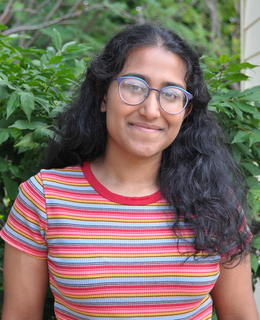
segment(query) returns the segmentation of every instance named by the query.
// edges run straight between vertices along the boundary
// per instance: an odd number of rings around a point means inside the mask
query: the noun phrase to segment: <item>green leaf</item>
[[[8,167],[10,168],[9,169],[12,174],[16,177],[20,177],[19,172],[20,174],[19,169],[17,166],[13,165],[12,165]]]
[[[232,143],[236,143],[248,141],[248,138],[250,134],[250,132],[246,131],[238,131],[236,135],[234,137],[231,143],[234,144]]]
[[[27,92],[21,91],[23,92],[19,92],[21,103],[22,108],[27,117],[28,120],[30,121],[32,111],[33,111],[35,107],[34,96],[32,93],[28,92]]]
[[[35,97],[35,102],[37,103],[42,107],[43,107],[46,112],[49,113],[50,111],[49,101],[41,98],[39,97]]]
[[[260,249],[260,236],[256,236],[258,237],[255,237],[252,244],[254,248],[255,247],[256,249]]]
[[[230,64],[226,70],[226,71],[231,72],[235,72],[239,71],[243,69],[252,69],[258,66],[251,64],[247,62],[242,62],[244,63],[234,63]]]
[[[19,105],[20,103],[19,95],[15,92],[13,92],[10,96],[10,97],[7,103],[7,108],[6,113],[7,111],[6,118],[7,119],[9,118],[12,113],[13,115],[13,113]]]
[[[255,176],[256,176],[260,175],[260,168],[258,166],[251,162],[241,162],[241,164],[244,168],[248,170],[249,173]]]
[[[62,46],[62,40],[61,35],[56,28],[53,28],[51,35],[52,41],[52,42],[54,46],[57,50],[61,50]]]
[[[248,97],[250,101],[259,101],[260,99],[260,86],[256,86],[248,89],[245,89],[242,93],[243,95]]]
[[[23,83],[21,86],[21,88],[25,89],[25,91],[30,91],[31,87],[26,83]]]
[[[249,137],[250,146],[251,146],[256,143],[259,142],[260,142],[260,132],[256,130],[252,131],[252,132]]]
[[[5,75],[4,73],[0,71],[0,80],[4,80],[8,81],[8,77],[7,79],[6,73]],[[1,40],[0,42],[1,44]]]
[[[33,142],[32,135],[32,133],[29,133],[27,134],[23,137],[22,138],[19,142],[14,145],[16,147],[21,147],[32,148],[37,145]]]
[[[61,62],[63,58],[62,56],[55,56],[50,59],[48,64],[57,64]]]
[[[240,65],[242,68],[243,69],[253,69],[257,67],[257,65],[252,64],[248,62],[242,62],[244,63],[240,63]]]
[[[0,171],[3,172],[7,171],[8,168],[9,170],[9,164],[7,160],[1,157],[0,158]]]
[[[255,109],[254,115],[253,113],[254,119],[259,120],[260,120],[260,112],[256,110]]]
[[[252,189],[256,188],[255,189],[259,188],[259,182],[256,177],[252,176],[247,176],[246,180],[246,184]]]
[[[3,101],[5,105],[6,101],[4,100],[7,100],[9,96],[8,90],[3,86],[0,86],[0,102]]]
[[[241,152],[235,143],[232,148],[232,153],[237,163],[239,163],[241,159]]]
[[[0,85],[2,86],[6,86],[11,89],[13,90],[17,90],[16,89],[8,80],[0,79]]]
[[[8,131],[7,131],[3,129],[1,129],[0,134],[0,145],[6,141],[9,137],[9,135]]]
[[[54,134],[55,133],[51,130],[45,127],[40,127],[42,128],[38,128],[34,131],[34,135],[39,136],[51,138],[53,138]]]
[[[222,54],[222,55],[219,56],[219,60],[220,64],[224,64],[230,61],[231,60],[230,56]]]
[[[45,123],[38,121],[31,122],[24,120],[17,120],[17,121],[8,127],[11,128],[16,128],[22,130],[30,129],[28,130],[34,130],[38,128],[45,127],[46,125]]]
[[[247,80],[249,77],[247,75],[240,73],[238,74],[232,74],[224,77],[224,80],[229,80],[229,83],[233,83]]]
[[[12,180],[5,174],[3,176],[4,185],[8,196],[11,200],[14,200],[16,198],[18,191],[18,183]]]
[[[62,46],[62,50],[60,51],[66,51],[72,47],[73,49],[76,45],[77,48],[78,45],[76,41],[71,41],[66,43]]]
[[[8,28],[7,27],[7,26],[3,24],[0,24],[0,31],[2,31]]]
[[[255,113],[255,107],[247,103],[245,103],[238,101],[237,103],[236,101],[236,106],[241,110],[245,112],[247,112],[253,114]]]
[[[254,273],[255,272],[256,272],[258,268],[258,260],[255,254],[252,254],[251,257],[251,267]]]
[[[239,119],[239,120],[243,121],[244,118],[243,115],[242,111],[238,108],[234,108],[234,110],[236,113]]]

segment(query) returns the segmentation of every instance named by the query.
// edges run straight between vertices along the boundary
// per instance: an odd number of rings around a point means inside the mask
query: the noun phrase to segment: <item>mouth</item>
[[[138,130],[146,132],[156,132],[164,130],[160,127],[156,125],[146,123],[142,123],[136,122],[134,123],[129,123],[129,127],[130,126]]]

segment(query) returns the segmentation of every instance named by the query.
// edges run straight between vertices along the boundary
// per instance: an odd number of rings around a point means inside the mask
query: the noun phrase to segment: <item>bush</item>
[[[51,45],[46,49],[22,48],[17,45],[17,41],[21,36],[16,35],[8,36],[0,36],[0,153],[0,205],[3,213],[1,217],[3,225],[11,205],[16,196],[18,184],[37,172],[41,165],[44,148],[48,140],[53,134],[53,120],[61,110],[71,99],[73,93],[70,89],[76,87],[88,61],[89,48],[85,45],[79,44],[73,41],[63,44],[60,33],[55,28],[51,34]],[[260,276],[259,255],[260,245],[259,226],[260,222],[259,211],[259,204],[260,192],[257,178],[260,174],[258,161],[260,151],[257,145],[260,140],[260,135],[258,131],[260,116],[259,108],[260,94],[260,87],[251,88],[242,91],[231,88],[239,82],[247,78],[241,71],[246,68],[254,68],[249,63],[240,63],[237,57],[222,55],[218,57],[203,57],[202,61],[204,65],[206,79],[213,97],[209,107],[216,115],[227,134],[227,142],[236,160],[240,164],[245,175],[248,188],[248,198],[251,210],[251,222],[253,222],[253,230],[256,236],[253,244],[252,267],[254,283]]]
[[[85,45],[69,42],[62,45],[60,34],[54,29],[52,35],[52,45],[46,49],[22,48],[16,45],[18,36],[0,36],[0,113],[1,117],[0,124],[0,171],[1,175],[0,182],[3,191],[1,195],[4,211],[9,208],[10,204],[16,197],[18,183],[32,175],[40,166],[46,141],[53,135],[53,119],[62,108],[71,98],[72,93],[71,88],[75,87],[85,68],[88,49]]]
[[[241,72],[243,69],[256,67],[248,63],[240,63],[238,56],[233,56],[221,55],[218,57],[203,57],[206,80],[212,95],[212,99],[209,106],[210,110],[216,113],[219,122],[225,130],[227,139],[227,144],[237,162],[243,171],[248,189],[248,202],[250,211],[248,217],[254,237],[252,245],[251,266],[252,264],[253,284],[255,285],[260,276],[260,188],[259,184],[260,170],[259,165],[260,151],[259,147],[260,137],[259,127],[260,117],[259,106],[260,108],[260,86],[243,90],[231,89],[241,81],[247,80],[247,76]]]

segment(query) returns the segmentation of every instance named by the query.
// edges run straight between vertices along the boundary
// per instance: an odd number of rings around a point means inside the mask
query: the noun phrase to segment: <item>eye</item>
[[[146,94],[148,89],[145,84],[140,80],[133,78],[126,78],[122,81],[121,86],[121,90],[127,91],[129,93],[137,95],[144,95]]]
[[[128,83],[126,84],[128,89],[129,90],[130,90],[134,92],[143,92],[144,88],[137,84]]]
[[[174,88],[166,88],[162,90],[161,91],[161,98],[170,102],[175,101],[181,99],[183,99],[183,95],[182,91],[179,90]]]

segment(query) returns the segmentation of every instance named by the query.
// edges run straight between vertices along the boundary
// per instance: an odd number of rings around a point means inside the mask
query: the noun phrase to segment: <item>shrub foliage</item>
[[[16,196],[19,183],[38,171],[43,158],[43,151],[49,138],[53,135],[53,120],[63,107],[71,100],[74,90],[77,86],[91,55],[91,49],[83,44],[73,41],[63,43],[61,33],[53,28],[50,37],[50,43],[46,49],[26,48],[17,44],[25,36],[16,34],[8,35],[0,35],[0,195],[1,219],[3,224],[6,219],[11,205]],[[248,79],[242,70],[255,67],[247,63],[240,63],[237,56],[218,55],[214,57],[205,56],[201,59],[204,68],[206,80],[212,95],[210,108],[216,115],[220,123],[225,129],[227,142],[235,158],[240,165],[244,173],[248,188],[248,197],[250,209],[249,222],[253,224],[252,229],[255,235],[255,239],[252,245],[252,268],[254,283],[260,276],[259,256],[260,244],[259,228],[260,220],[259,212],[260,206],[260,193],[258,177],[260,176],[259,164],[258,160],[260,151],[259,145],[260,139],[259,127],[260,115],[259,109],[260,103],[260,86],[244,90],[235,89],[236,85],[242,80]]]

